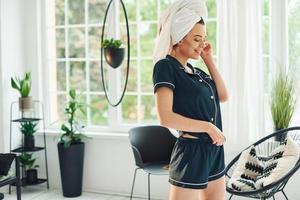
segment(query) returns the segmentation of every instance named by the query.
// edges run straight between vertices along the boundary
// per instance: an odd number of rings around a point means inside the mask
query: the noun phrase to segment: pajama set
[[[192,69],[193,73],[188,73],[178,60],[170,55],[168,55],[163,59],[159,60],[155,65],[153,71],[153,77],[154,93],[161,87],[167,87],[173,90],[173,112],[189,118],[198,120],[209,121],[222,130],[222,125],[219,99],[214,81],[212,80],[210,76],[200,69],[194,67],[188,63],[187,66]],[[171,157],[169,175],[169,182],[174,185],[185,188],[198,189],[203,189],[207,187],[208,181],[215,180],[223,176],[225,172],[224,153],[223,146],[218,146],[214,144],[208,134],[204,132],[190,132],[178,130],[180,134],[187,133],[198,138],[191,138],[179,137],[174,147]]]

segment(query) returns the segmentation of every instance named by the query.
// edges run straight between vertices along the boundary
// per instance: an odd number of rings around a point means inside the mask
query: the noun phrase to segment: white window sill
[[[128,135],[129,136],[127,131],[90,131],[85,131],[84,134],[92,139],[128,139]],[[59,137],[61,132],[60,130],[46,129],[48,130],[45,130],[46,137]],[[43,136],[43,132],[40,131],[36,134],[39,136]]]

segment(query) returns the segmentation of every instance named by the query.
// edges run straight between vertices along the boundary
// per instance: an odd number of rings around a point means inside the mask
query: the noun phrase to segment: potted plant
[[[83,166],[84,156],[84,147],[83,139],[88,138],[81,132],[84,126],[80,125],[76,118],[78,112],[83,112],[84,104],[78,101],[76,93],[74,89],[70,89],[69,94],[70,99],[68,102],[65,109],[65,113],[67,116],[67,123],[61,125],[61,129],[62,133],[59,140],[58,145],[58,149],[60,169],[63,194],[66,197],[76,197],[81,195],[82,189]]]
[[[26,182],[29,183],[37,183],[38,179],[37,173],[37,169],[35,169],[39,167],[39,165],[35,165],[36,160],[37,159],[32,157],[32,153],[25,153],[21,155],[20,156],[20,162],[22,166],[26,171]]]
[[[102,48],[104,49],[104,54],[106,62],[112,67],[114,68],[118,68],[121,64],[124,58],[125,52],[125,50],[122,46],[121,48],[122,42],[121,40],[116,40],[112,38],[109,40],[110,39],[105,39],[102,44]]]
[[[288,128],[291,119],[295,109],[295,105],[296,101],[295,96],[295,91],[294,80],[291,78],[286,74],[281,71],[276,77],[271,90],[271,110],[273,122],[275,130],[279,130],[281,129]],[[286,137],[286,133],[275,137],[276,141],[283,141]]]
[[[19,109],[22,111],[27,111],[32,109],[32,98],[33,97],[29,96],[31,89],[31,73],[26,71],[25,76],[23,79],[17,78],[19,77],[11,78],[11,87],[19,91],[21,97],[19,99]]]
[[[37,122],[27,121],[29,122],[21,122],[20,125],[20,130],[21,132],[24,136],[24,148],[30,149],[35,147],[35,142],[34,133],[38,130],[36,129],[37,125]]]

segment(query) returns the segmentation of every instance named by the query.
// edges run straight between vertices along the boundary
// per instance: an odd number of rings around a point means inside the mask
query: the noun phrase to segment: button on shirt
[[[154,93],[161,87],[167,87],[173,90],[173,112],[177,113],[183,116],[194,119],[208,121],[214,124],[222,131],[222,124],[220,106],[219,99],[214,81],[210,77],[210,76],[200,69],[193,67],[189,62],[186,66],[192,69],[193,73],[188,73],[178,60],[170,55],[167,55],[166,58],[159,61],[155,64],[153,71],[153,77]]]

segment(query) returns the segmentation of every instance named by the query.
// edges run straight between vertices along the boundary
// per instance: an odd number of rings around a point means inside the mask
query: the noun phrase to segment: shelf
[[[14,122],[27,122],[38,121],[42,119],[40,118],[21,118],[12,120]]]
[[[21,153],[24,152],[33,152],[40,151],[46,149],[44,147],[40,147],[28,148],[20,147],[15,149],[14,148],[11,152]]]
[[[47,179],[41,179],[39,178],[36,183],[29,183],[27,182],[25,177],[21,179],[21,186],[25,186],[36,185],[41,184],[47,182]],[[16,183],[11,184],[14,186],[16,186]]]
[[[44,115],[44,104],[39,101],[34,101],[33,109],[27,112],[22,112],[19,108],[17,101],[11,103],[10,110],[10,152],[16,153],[19,156],[27,152],[30,153],[34,153],[39,152],[39,154],[45,154],[41,157],[44,157],[45,164],[44,165],[46,175],[42,178],[38,179],[36,183],[27,183],[25,175],[25,170],[21,165],[19,169],[22,169],[21,178],[21,185],[23,186],[36,185],[41,184],[46,182],[47,187],[49,190],[49,184],[48,179],[49,181],[47,162],[46,146],[45,127],[45,122],[43,117]],[[38,132],[41,132],[44,136],[44,140],[36,146],[32,148],[24,147],[24,139],[22,135],[17,135],[17,131],[14,129],[20,129],[20,125],[23,123],[29,123],[32,122],[35,124],[38,124]],[[12,143],[12,138],[17,138],[16,143]],[[14,112],[18,110],[20,112]],[[17,184],[13,184],[14,186]]]

